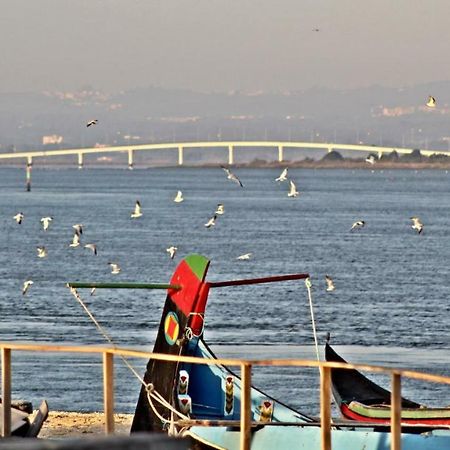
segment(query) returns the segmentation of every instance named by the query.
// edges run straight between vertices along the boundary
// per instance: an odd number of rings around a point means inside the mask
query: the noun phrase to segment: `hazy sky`
[[[151,86],[186,88],[199,91],[262,90],[268,91],[299,90],[317,86],[336,88],[353,88],[370,85],[401,86],[424,82],[450,79],[450,0],[95,0],[0,0],[0,92],[14,92],[35,90],[74,90],[86,85],[108,91],[126,90],[134,87]]]

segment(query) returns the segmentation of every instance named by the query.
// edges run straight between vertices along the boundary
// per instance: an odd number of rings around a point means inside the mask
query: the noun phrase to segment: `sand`
[[[61,411],[50,411],[48,419],[44,423],[39,436],[41,438],[61,438],[65,437],[72,438],[80,437],[88,435],[99,435],[104,434],[104,414],[96,412],[90,413],[71,412]],[[115,414],[115,434],[122,435],[128,435],[130,431],[133,415],[131,414]]]

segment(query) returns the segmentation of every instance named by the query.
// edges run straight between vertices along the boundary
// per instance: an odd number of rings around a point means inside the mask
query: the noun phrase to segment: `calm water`
[[[104,340],[65,286],[66,281],[115,281],[168,282],[179,259],[190,253],[202,253],[212,261],[208,277],[211,281],[309,271],[313,282],[313,297],[319,339],[322,343],[328,330],[337,349],[350,361],[400,366],[450,375],[449,336],[450,174],[438,171],[359,171],[289,169],[289,174],[302,194],[297,199],[287,198],[288,185],[275,182],[280,169],[235,169],[245,188],[228,181],[220,168],[163,168],[143,170],[73,169],[55,170],[33,169],[33,192],[24,192],[25,176],[23,169],[0,168],[0,340],[89,344],[104,344]],[[210,292],[205,337],[219,356],[315,358],[306,288],[302,281],[277,284],[217,289]],[[47,397],[51,409],[102,410],[101,359],[76,355],[31,355],[13,353],[13,395],[37,403]],[[164,292],[97,290],[95,297],[85,290],[80,294],[117,344],[151,350],[165,297]],[[312,414],[319,408],[312,394],[317,388],[318,372],[311,370],[255,369],[254,382],[279,398],[288,396],[290,404]],[[116,366],[116,402],[118,411],[133,411],[140,385],[118,360]],[[407,380],[403,393],[415,400],[431,404],[450,404],[450,389],[440,385],[428,387]],[[84,223],[83,243],[97,243],[99,254],[95,257],[88,249],[69,247],[75,223]],[[219,202],[225,204],[225,214],[218,218],[216,226],[207,230],[203,225],[209,219]],[[420,236],[411,229],[410,216],[419,215],[426,227]],[[138,220],[129,219],[137,198],[141,201],[144,215]],[[325,273],[334,277],[336,292],[325,292]],[[41,229],[40,218],[49,215],[54,219],[47,233]],[[356,232],[349,232],[352,222],[365,219],[367,226]],[[109,261],[118,262],[123,270],[118,276],[110,274]],[[29,278],[35,282],[24,298],[21,293],[22,283]],[[174,262],[170,260],[165,249],[173,244],[179,248]],[[48,249],[48,258],[38,259],[36,247],[42,245]],[[172,201],[178,189],[182,190],[186,201],[178,205]],[[18,226],[12,218],[19,210],[25,213],[24,223]],[[237,261],[235,257],[248,252],[254,253],[250,261]],[[133,360],[133,364],[141,373],[146,362]]]

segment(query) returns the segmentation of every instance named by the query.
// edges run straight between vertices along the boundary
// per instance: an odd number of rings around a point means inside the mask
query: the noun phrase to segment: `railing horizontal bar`
[[[180,285],[159,283],[102,283],[88,282],[71,282],[67,283],[67,287],[80,288],[84,288],[111,289],[166,289],[181,290],[182,286]]]
[[[162,354],[116,347],[82,345],[78,346],[49,344],[30,344],[2,341],[0,344],[0,349],[4,348],[14,350],[29,351],[80,353],[90,354],[108,352],[117,355],[140,358],[152,358],[156,360],[177,361],[197,364],[216,365],[239,366],[243,363],[247,363],[253,366],[292,367],[327,367],[339,369],[354,369],[362,371],[382,373],[394,373],[411,378],[427,381],[450,384],[450,377],[423,373],[409,370],[393,369],[385,367],[362,364],[352,364],[312,360],[294,359],[278,359],[268,360],[264,359],[260,360],[244,359],[227,359],[223,358],[215,359],[208,359],[199,357]]]
[[[190,420],[181,420],[174,422],[175,425],[184,426],[212,426],[235,427],[240,427],[240,420],[220,420],[198,419],[192,419]],[[390,429],[389,423],[383,424],[376,422],[341,421],[333,419],[332,428],[373,428],[373,427]],[[320,427],[321,425],[320,421],[303,422],[293,421],[280,422],[264,422],[264,426],[290,426],[313,427]],[[402,424],[401,428],[413,428],[417,427],[421,428],[425,427],[428,429],[450,429],[450,426],[444,425],[433,425],[422,423],[418,423],[416,424]],[[251,421],[251,427],[260,427],[262,423],[258,421]]]
[[[230,286],[245,285],[265,283],[274,282],[287,281],[292,280],[305,279],[309,277],[309,274],[287,274],[289,275],[274,276],[258,278],[248,279],[234,280],[219,282],[208,282],[209,287],[212,288]]]

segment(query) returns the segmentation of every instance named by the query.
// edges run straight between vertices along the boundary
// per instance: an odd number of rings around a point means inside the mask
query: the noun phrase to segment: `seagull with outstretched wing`
[[[231,172],[231,170],[223,166],[219,166],[226,172],[227,176],[227,179],[233,181],[242,187],[243,187],[243,185],[242,183],[236,175]]]

